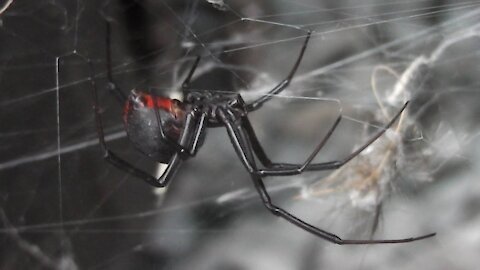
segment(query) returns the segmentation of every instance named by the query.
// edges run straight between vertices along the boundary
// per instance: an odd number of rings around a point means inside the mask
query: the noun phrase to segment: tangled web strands
[[[478,213],[465,206],[478,200],[476,133],[478,38],[478,1],[445,1],[440,4],[429,1],[339,1],[333,6],[305,1],[286,2],[270,1],[162,1],[125,3],[121,1],[40,1],[28,3],[7,0],[0,3],[2,46],[0,68],[2,157],[0,161],[0,178],[2,183],[0,268],[103,269],[127,267],[144,268],[147,260],[160,268],[190,269],[201,264],[210,269],[223,265],[255,269],[262,265],[278,269],[360,267],[367,264],[395,270],[396,250],[403,249],[402,269],[449,265],[453,268],[471,269],[476,262]],[[194,76],[192,89],[208,89],[225,93],[240,92],[247,101],[258,99],[286,75],[308,30],[313,32],[306,56],[290,86],[257,113],[250,115],[268,154],[280,161],[293,162],[305,156],[340,113],[345,117],[316,162],[341,158],[381,128],[407,100],[411,101],[408,110],[384,137],[337,174],[308,173],[300,177],[267,179],[268,190],[280,205],[311,223],[351,238],[378,239],[387,236],[399,237],[440,229],[442,234],[434,240],[392,248],[370,247],[353,253],[346,249],[321,249],[324,243],[265,214],[256,195],[223,132],[211,131],[199,155],[178,173],[175,183],[164,192],[154,191],[104,163],[99,154],[89,92],[92,79],[97,83],[107,142],[134,164],[154,173],[157,167],[128,146],[116,100],[108,94],[105,20],[111,23],[112,44],[111,71],[116,84],[127,94],[130,89],[144,89],[159,94],[175,95],[187,74],[188,66],[199,53],[204,57]],[[238,256],[236,250],[255,252],[255,256]],[[92,76],[85,61],[91,63],[95,71]],[[284,258],[280,266],[272,256]]]

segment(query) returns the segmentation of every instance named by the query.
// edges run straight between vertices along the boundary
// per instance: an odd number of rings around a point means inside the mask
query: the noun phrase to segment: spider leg
[[[176,152],[169,161],[167,167],[160,177],[157,178],[138,168],[121,158],[116,154],[109,150],[106,143],[100,111],[97,93],[97,87],[95,81],[91,78],[90,80],[92,88],[93,104],[93,108],[95,116],[96,126],[99,142],[104,154],[104,158],[113,165],[122,170],[128,173],[136,176],[142,179],[149,184],[155,187],[165,187],[174,176],[182,162],[185,158],[182,156],[182,152]],[[189,119],[188,123],[192,123],[185,127],[180,140],[180,145],[186,145],[192,135],[192,131],[194,131],[193,136],[194,138],[198,138],[203,130],[203,122],[197,121],[193,114],[190,114],[186,117]],[[197,147],[195,142],[190,151],[195,152]],[[93,71],[92,66],[90,65],[92,73]]]
[[[196,127],[194,133],[194,137],[189,149],[185,146],[190,139],[189,137],[184,137],[180,139],[180,143],[170,138],[165,132],[161,123],[161,118],[159,110],[155,110],[157,124],[161,138],[169,142],[171,146],[175,147],[175,150],[183,156],[189,156],[191,157],[195,155],[197,151],[199,139],[204,130],[205,126],[205,119],[207,115],[206,111],[202,113],[199,119],[197,116],[199,112],[197,110],[193,110],[187,114],[185,122],[185,127],[184,132],[191,129],[194,124]],[[149,95],[151,92],[149,89]]]
[[[189,154],[191,157],[195,156],[199,148],[199,142],[200,138],[203,134],[206,126],[205,125],[205,121],[207,117],[207,113],[205,112],[203,112],[200,117],[197,121],[197,125],[192,142],[190,148]]]
[[[287,211],[273,204],[263,182],[262,177],[251,173],[251,177],[254,183],[255,187],[261,198],[266,208],[274,215],[284,218],[289,222],[302,229],[328,241],[336,244],[343,245],[379,244],[387,244],[404,243],[416,241],[435,236],[437,233],[433,233],[416,237],[403,238],[399,239],[364,240],[348,239],[343,239],[336,235],[321,229],[310,224],[291,214]]]
[[[274,163],[267,155],[259,141],[252,126],[250,121],[246,115],[241,118],[242,127],[245,131],[248,139],[252,146],[253,151],[263,165],[269,169],[273,169],[275,168],[279,169],[292,168],[302,168],[307,169],[314,164],[309,164],[313,159],[323,147],[335,130],[342,119],[341,114],[332,125],[325,136],[315,148],[314,150],[303,164],[279,163]]]
[[[397,239],[375,240],[356,240],[342,239],[336,235],[316,227],[306,222],[291,214],[287,211],[275,205],[272,201],[266,189],[263,181],[260,175],[256,173],[256,165],[254,160],[251,146],[240,128],[236,127],[233,122],[229,119],[222,110],[219,110],[219,115],[225,125],[227,132],[237,154],[249,172],[255,187],[260,196],[265,207],[273,214],[283,218],[289,222],[302,229],[328,241],[334,243],[341,245],[370,244],[377,244],[400,243],[412,242],[434,236],[436,233],[416,237]]]
[[[245,106],[247,111],[253,111],[259,109],[263,104],[271,99],[275,95],[279,93],[288,87],[293,77],[297,70],[302,59],[307,46],[309,40],[311,36],[311,32],[309,30],[304,42],[299,55],[293,67],[287,77],[278,84],[271,90],[266,94],[254,101]]]
[[[183,97],[182,100],[185,101],[187,96],[187,92],[192,78],[195,71],[198,66],[199,61],[201,60],[201,56],[197,56],[194,62],[191,67],[189,72],[186,77],[181,86],[182,94]]]
[[[112,95],[123,105],[125,102],[127,98],[126,96],[117,85],[114,81],[112,73],[112,69],[111,42],[111,26],[110,22],[106,19],[106,53],[107,77],[108,83],[107,88]]]
[[[189,72],[187,75],[187,76],[182,84],[182,91],[184,91],[189,87],[191,79],[195,71],[198,66],[198,64],[201,58],[201,56],[197,56],[194,62],[191,67]]]
[[[335,124],[331,127],[326,136],[317,146],[303,164],[275,163],[271,162],[269,158],[267,157],[256,136],[251,125],[246,117],[242,118],[243,126],[247,133],[249,139],[252,143],[253,149],[259,158],[259,159],[266,168],[258,170],[258,173],[263,176],[286,175],[294,175],[302,173],[304,171],[312,171],[336,169],[341,167],[359,154],[386,132],[397,120],[408,104],[408,101],[395,116],[379,131],[360,147],[343,159],[341,160],[319,163],[311,163],[314,158],[318,153],[326,142],[328,140],[341,119],[341,115],[336,121]]]
[[[173,157],[170,160],[167,167],[160,177],[157,178],[142,170],[137,168],[133,165],[119,157],[116,154],[105,148],[104,149],[104,158],[110,163],[119,169],[120,169],[143,180],[147,183],[153,186],[158,188],[165,187],[170,181],[174,176],[179,167],[183,161],[180,157],[179,153],[175,153]]]

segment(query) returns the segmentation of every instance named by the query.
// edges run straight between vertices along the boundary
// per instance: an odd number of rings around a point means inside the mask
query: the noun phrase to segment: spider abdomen
[[[161,163],[167,163],[176,151],[175,147],[172,145],[171,141],[178,142],[185,125],[185,119],[178,101],[162,97],[154,96],[133,90],[131,93],[124,107],[124,118],[125,128],[129,139],[135,147],[144,154]],[[168,138],[163,137],[160,128],[162,128],[163,132]],[[158,119],[156,110],[160,118]]]

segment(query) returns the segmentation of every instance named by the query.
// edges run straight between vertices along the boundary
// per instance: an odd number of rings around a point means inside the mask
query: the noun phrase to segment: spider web
[[[114,0],[102,1],[4,0],[0,2],[1,55],[0,60],[1,117],[0,204],[0,269],[322,269],[411,269],[428,268],[473,269],[480,244],[479,221],[478,146],[478,84],[480,1],[307,1],[266,0],[262,1],[132,1]],[[263,206],[223,129],[210,129],[198,156],[186,162],[167,189],[156,190],[102,160],[91,107],[91,78],[97,83],[108,146],[131,163],[155,174],[162,169],[130,147],[121,120],[121,107],[106,89],[108,82],[106,21],[110,24],[113,81],[126,93],[135,87],[178,98],[178,89],[196,55],[202,55],[191,89],[240,93],[248,101],[260,97],[284,78],[294,63],[307,32],[313,31],[306,53],[290,87],[249,117],[268,154],[276,161],[302,162],[341,112],[343,120],[315,161],[322,162],[345,157],[380,130],[407,100],[409,109],[387,133],[339,171],[309,172],[299,176],[265,179],[274,201],[308,222],[346,238],[360,239],[403,238],[437,231],[437,237],[409,244],[383,246],[337,247],[272,216]]]

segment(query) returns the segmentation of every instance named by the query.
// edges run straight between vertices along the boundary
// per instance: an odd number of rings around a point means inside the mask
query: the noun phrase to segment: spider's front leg
[[[278,84],[266,94],[254,101],[249,104],[245,107],[247,112],[253,111],[259,109],[262,105],[270,100],[273,96],[278,94],[282,91],[289,86],[302,60],[311,36],[311,31],[307,31],[307,34],[299,54],[292,68],[286,78]]]

